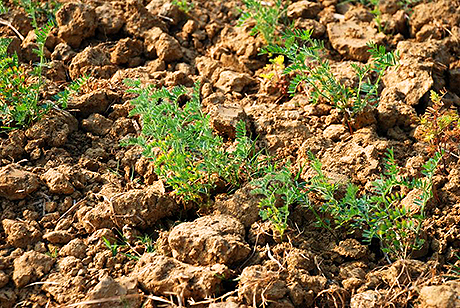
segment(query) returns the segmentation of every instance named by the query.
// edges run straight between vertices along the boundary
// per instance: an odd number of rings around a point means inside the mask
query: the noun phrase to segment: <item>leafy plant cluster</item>
[[[317,174],[307,182],[299,183],[299,174],[293,178],[287,167],[269,172],[262,178],[252,182],[258,187],[253,192],[266,196],[261,202],[261,216],[271,221],[281,235],[286,230],[289,211],[289,206],[295,203],[304,205],[311,210],[317,219],[318,224],[334,234],[333,228],[343,227],[362,230],[364,239],[369,243],[375,238],[379,240],[383,252],[390,258],[394,259],[407,257],[411,250],[419,248],[424,243],[419,235],[424,216],[424,210],[427,203],[432,198],[432,179],[442,154],[437,153],[423,165],[422,176],[410,179],[399,174],[400,170],[395,161],[393,151],[389,150],[386,158],[385,171],[381,177],[372,183],[372,191],[368,194],[360,194],[357,186],[350,184],[344,186],[334,182],[323,173],[320,161],[310,153],[311,166]],[[317,209],[324,214],[330,216],[332,220],[322,218]],[[320,207],[316,206],[313,200],[320,200]]]
[[[272,3],[258,0],[242,0],[247,10],[240,10],[241,14],[239,21],[240,26],[251,21],[255,22],[250,35],[261,35],[267,44],[272,44],[278,42],[278,32],[281,26],[281,20],[286,11],[287,5],[283,4],[283,0],[274,0]]]
[[[345,114],[346,120],[354,116],[368,106],[376,106],[378,102],[378,95],[379,85],[384,73],[390,67],[398,64],[398,55],[392,52],[387,52],[383,46],[378,46],[373,42],[368,43],[371,58],[367,64],[351,64],[359,84],[355,87],[349,87],[340,82],[333,74],[329,61],[323,56],[324,45],[322,41],[310,38],[312,31],[302,30],[288,30],[284,35],[282,44],[269,44],[263,52],[275,55],[282,55],[287,59],[289,64],[284,68],[284,74],[294,73],[295,75],[290,82],[288,92],[293,95],[304,85],[310,90],[309,94],[313,103],[317,103],[321,99],[331,104]]]
[[[0,121],[2,128],[21,127],[25,127],[37,120],[51,108],[51,104],[40,104],[40,93],[44,82],[43,77],[43,69],[46,64],[44,49],[46,39],[53,26],[52,22],[39,29],[36,30],[38,48],[34,50],[37,54],[40,62],[36,64],[29,77],[24,68],[20,63],[16,54],[12,55],[8,54],[7,50],[11,40],[4,38],[0,38]]]
[[[137,239],[136,243],[136,247],[131,246],[127,239],[122,236],[121,235],[121,239],[114,239],[112,243],[109,239],[104,237],[102,238],[107,249],[111,251],[113,259],[120,253],[126,256],[131,259],[138,261],[142,255],[137,248],[142,246],[143,253],[153,253],[156,249],[155,243],[151,237],[147,235],[143,235]]]
[[[430,152],[438,152],[443,151],[457,158],[460,158],[460,118],[456,109],[446,107],[442,101],[445,92],[440,95],[434,91],[430,91],[430,97],[432,102],[432,106],[428,107],[424,115],[420,119],[420,125],[418,128],[418,138],[428,143]]]
[[[14,0],[12,3],[23,8],[26,13],[28,14],[34,29],[38,29],[40,21],[52,22],[54,24],[56,23],[55,14],[59,9],[63,5],[53,0],[41,3],[40,1],[26,0]]]
[[[8,48],[12,39],[4,38],[0,38],[0,129],[4,130],[16,128],[22,128],[27,127],[38,120],[52,108],[57,107],[66,108],[68,102],[72,95],[78,93],[80,88],[87,80],[89,76],[84,76],[77,79],[61,92],[54,97],[55,101],[40,102],[41,98],[40,96],[45,82],[44,77],[44,70],[47,66],[47,60],[45,56],[45,43],[49,34],[54,26],[54,13],[60,7],[57,2],[47,2],[43,4],[30,0],[22,0],[15,4],[20,5],[30,17],[36,36],[36,41],[37,47],[34,51],[38,56],[39,60],[29,73],[20,62],[17,54],[8,54]],[[7,8],[0,2],[0,13],[7,13]],[[41,27],[38,26],[39,20],[44,18],[49,21]]]
[[[228,151],[223,139],[219,136],[214,134],[210,125],[209,116],[202,113],[199,92],[199,84],[195,84],[195,90],[182,108],[178,100],[185,97],[188,91],[184,86],[178,86],[169,91],[165,88],[158,90],[151,86],[142,87],[140,81],[126,80],[125,82],[130,88],[128,92],[138,94],[131,102],[135,106],[129,115],[140,115],[142,123],[142,134],[136,138],[131,138],[123,145],[140,145],[143,149],[143,155],[153,160],[155,164],[155,172],[173,191],[185,201],[199,201],[207,198],[220,180],[230,187],[236,187],[240,185],[244,177],[250,176],[255,169],[256,163],[252,155],[254,151],[254,142],[246,134],[246,127],[242,121],[237,124],[235,146],[233,151]]]
[[[172,2],[171,3],[176,6],[181,10],[186,13],[188,13],[192,10],[194,6],[193,2],[189,2],[188,0],[172,0]]]
[[[288,225],[287,225],[289,214],[289,207],[300,200],[301,196],[301,187],[298,183],[300,172],[293,179],[291,173],[287,167],[279,168],[273,164],[269,164],[264,171],[264,176],[258,179],[253,180],[251,184],[257,187],[251,192],[254,194],[258,194],[266,196],[261,201],[259,205],[260,209],[259,214],[263,220],[269,220],[282,237]]]

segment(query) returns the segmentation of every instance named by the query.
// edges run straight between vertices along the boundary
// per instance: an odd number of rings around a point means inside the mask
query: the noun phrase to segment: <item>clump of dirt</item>
[[[171,193],[154,171],[159,167],[143,155],[140,147],[120,146],[122,140],[138,136],[142,129],[139,117],[129,117],[133,95],[122,81],[128,77],[156,87],[182,85],[190,88],[199,80],[203,108],[215,133],[231,145],[236,135],[236,124],[242,121],[257,140],[256,150],[264,149],[275,158],[290,162],[303,181],[312,178],[313,170],[308,167],[309,150],[319,158],[326,174],[336,182],[356,184],[364,193],[383,171],[385,152],[392,147],[399,165],[405,165],[407,173],[420,176],[420,169],[429,156],[426,144],[415,139],[418,117],[430,107],[429,90],[446,91],[444,99],[451,109],[460,107],[460,34],[458,1],[420,1],[406,6],[395,0],[379,2],[380,20],[370,8],[355,1],[316,0],[290,1],[284,20],[298,29],[311,29],[313,37],[324,41],[332,73],[340,82],[352,87],[358,84],[352,66],[362,66],[369,58],[367,42],[372,41],[400,53],[399,65],[386,72],[379,90],[379,105],[365,109],[348,123],[337,109],[322,101],[313,106],[306,91],[289,96],[286,85],[261,76],[267,73],[268,56],[259,54],[265,43],[261,37],[251,35],[251,23],[237,27],[242,1],[188,1],[190,12],[168,0],[83,1],[65,1],[55,14],[57,23],[46,40],[45,53],[48,63],[44,76],[43,101],[49,100],[73,80],[88,75],[79,93],[71,97],[66,110],[55,108],[27,129],[0,132],[0,307],[127,307],[251,307],[459,307],[460,286],[458,282],[460,219],[459,161],[454,152],[446,155],[434,179],[434,196],[426,208],[426,218],[422,227],[423,247],[405,260],[390,261],[377,242],[364,243],[362,231],[335,230],[334,234],[318,226],[316,217],[308,208],[292,204],[285,236],[281,239],[273,226],[259,217],[261,195],[255,195],[249,182],[238,188],[218,187],[205,204],[185,203]],[[1,15],[0,36],[13,39],[8,50],[17,52],[23,66],[30,70],[36,61],[37,38],[25,9],[13,1],[4,1],[10,12]],[[413,198],[417,191],[408,193]]]

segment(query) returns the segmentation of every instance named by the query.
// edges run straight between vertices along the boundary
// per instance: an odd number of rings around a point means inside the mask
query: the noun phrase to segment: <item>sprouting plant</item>
[[[321,172],[321,164],[315,158],[313,166],[318,175],[312,181],[308,191],[318,193],[323,201],[321,209],[334,217],[334,225],[339,226],[349,226],[363,230],[363,236],[368,243],[374,238],[379,240],[383,252],[391,259],[406,258],[411,250],[420,248],[424,241],[418,236],[425,216],[425,207],[427,203],[433,196],[432,187],[432,177],[443,154],[437,153],[423,165],[422,176],[410,179],[399,174],[400,169],[395,162],[393,151],[388,150],[384,174],[377,180],[372,183],[373,188],[370,194],[359,196],[359,189],[354,184],[348,184],[344,196],[338,198],[338,190],[340,186],[336,184],[331,184],[329,179]]]
[[[171,91],[165,88],[157,90],[151,85],[142,88],[140,81],[125,80],[125,83],[130,87],[129,92],[137,94],[136,98],[131,101],[134,107],[130,115],[141,115],[142,133],[138,138],[131,138],[122,145],[140,145],[143,149],[143,155],[154,160],[156,174],[171,188],[173,192],[185,201],[198,201],[209,196],[219,178],[232,187],[238,187],[241,183],[241,177],[245,174],[251,174],[257,162],[251,158],[254,148],[254,143],[246,134],[246,128],[244,122],[240,122],[236,128],[236,145],[234,151],[228,151],[221,137],[213,133],[208,116],[202,113],[199,92],[199,84],[195,85],[194,91],[183,107],[179,106],[179,99],[185,97],[188,92],[186,88],[182,86],[174,87]]]
[[[57,247],[56,246],[48,245],[49,252],[46,252],[45,254],[55,259],[56,259],[58,255],[58,251],[59,252]]]
[[[287,5],[283,4],[283,0],[274,0],[273,2],[269,2],[258,0],[243,0],[244,5],[246,6],[246,10],[241,10],[241,15],[239,19],[239,24],[240,26],[252,19],[255,23],[251,31],[251,35],[261,35],[267,44],[277,43],[277,33],[281,25],[280,20],[285,13]]]
[[[61,4],[55,1],[47,1],[41,4],[39,1],[27,0],[20,0],[18,1],[16,0],[13,2],[23,8],[26,13],[28,14],[34,29],[39,29],[39,21],[43,20],[54,23],[56,22],[55,18],[55,14],[61,6]]]
[[[3,4],[3,1],[0,1],[0,14],[6,14],[8,12],[8,8]]]
[[[117,256],[119,247],[120,247],[116,241],[112,244],[107,238],[103,237],[102,238],[107,248],[111,251],[112,255],[112,257],[116,257]]]
[[[285,60],[283,54],[269,60],[270,63],[266,65],[263,70],[267,73],[261,73],[259,76],[263,78],[281,92],[282,95],[284,96],[288,94],[288,87],[289,83],[288,76],[284,74],[285,66],[284,62]]]
[[[259,194],[265,196],[260,202],[259,206],[260,208],[259,214],[263,220],[269,220],[282,238],[287,226],[287,222],[289,214],[289,207],[298,201],[300,192],[298,182],[297,184],[299,173],[297,177],[293,178],[291,173],[288,167],[283,167],[279,171],[276,165],[269,165],[266,170],[264,176],[251,182],[251,184],[257,187],[251,192],[254,194]]]
[[[34,69],[32,74],[38,78],[38,82],[34,83],[33,85],[35,88],[35,101],[38,102],[39,100],[39,93],[43,84],[43,69],[45,66],[47,61],[45,55],[45,46],[46,40],[51,30],[54,26],[54,22],[49,22],[41,28],[35,28],[35,31],[38,49],[33,51],[38,55],[39,59],[39,63],[37,63]]]
[[[303,86],[307,86],[312,102],[316,103],[321,99],[331,104],[345,114],[345,122],[368,106],[376,106],[378,102],[378,93],[380,82],[386,69],[398,64],[398,55],[392,52],[387,52],[383,46],[378,46],[373,42],[368,43],[371,58],[367,64],[352,64],[352,68],[355,72],[358,83],[356,87],[350,87],[343,84],[333,75],[329,61],[322,54],[324,47],[324,42],[310,38],[312,31],[302,30],[287,30],[284,36],[284,45],[272,44],[266,47],[263,52],[273,54],[284,55],[288,60],[290,64],[286,66],[284,73],[288,74],[292,72],[296,74],[289,84],[289,91],[293,96]]]
[[[73,81],[62,91],[57,94],[56,94],[54,98],[58,106],[60,106],[63,108],[67,108],[68,103],[72,96],[73,96],[77,95],[80,91],[81,87],[86,84],[89,78],[89,75],[85,75],[83,76],[78,78]]]
[[[116,257],[120,253],[128,258],[133,260],[138,261],[142,255],[138,250],[139,246],[141,246],[143,250],[143,253],[150,253],[154,252],[156,248],[155,243],[151,237],[147,235],[140,236],[136,242],[136,246],[132,246],[120,231],[118,235],[113,243],[105,237],[102,238],[106,247],[111,251],[112,257]]]
[[[456,109],[446,107],[442,101],[445,91],[440,95],[434,91],[430,91],[430,97],[433,105],[427,109],[424,115],[420,117],[420,125],[417,130],[417,138],[422,140],[430,145],[429,149],[431,153],[438,151],[438,152],[443,150],[447,153],[457,158],[460,158],[460,118]]]
[[[17,55],[9,55],[7,50],[11,40],[3,38],[0,39],[0,120],[2,128],[25,127],[37,120],[51,108],[50,103],[40,104],[40,95],[44,81],[43,78],[43,68],[46,64],[45,52],[44,48],[46,39],[53,26],[51,22],[39,29],[35,29],[38,49],[34,50],[37,54],[39,58],[39,63],[37,63],[32,71],[32,77],[28,75],[19,62]]]
[[[447,272],[443,277],[444,277],[448,279],[456,279],[456,280],[460,279],[460,255],[457,253],[459,252],[454,252],[453,254],[456,259],[457,260],[453,263],[449,263],[449,261],[446,266],[448,271]]]
[[[145,254],[146,253],[153,253],[156,249],[156,248],[154,240],[148,235],[146,234],[140,237],[139,236],[139,240],[144,247]]]
[[[387,156],[384,173],[380,178],[372,183],[372,191],[368,194],[360,194],[358,186],[352,184],[344,185],[333,181],[323,173],[321,163],[313,154],[309,153],[310,165],[317,174],[306,182],[299,182],[300,172],[293,176],[287,167],[280,169],[273,165],[267,168],[265,176],[252,182],[256,187],[252,192],[266,197],[260,201],[260,214],[263,219],[268,219],[282,236],[286,229],[290,205],[295,204],[303,205],[311,210],[317,220],[318,226],[327,230],[337,237],[334,232],[334,228],[358,229],[362,230],[365,241],[369,243],[375,238],[380,241],[381,249],[389,259],[406,258],[411,251],[420,248],[424,241],[418,236],[425,216],[425,206],[432,197],[432,177],[443,154],[437,153],[423,165],[422,176],[410,179],[399,174],[400,169],[395,162],[393,151],[389,150]],[[321,216],[318,210],[326,215],[326,219]],[[332,221],[327,218],[331,217]]]
[[[194,5],[193,3],[188,1],[189,0],[172,0],[172,4],[176,6],[181,10],[186,13],[188,13],[193,9]]]

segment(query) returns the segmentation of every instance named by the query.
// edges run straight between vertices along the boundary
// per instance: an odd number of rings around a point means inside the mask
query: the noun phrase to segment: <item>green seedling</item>
[[[392,52],[387,52],[383,46],[378,46],[373,42],[368,43],[371,58],[367,64],[351,64],[358,82],[356,87],[349,87],[339,82],[332,72],[330,64],[323,54],[324,46],[323,42],[311,38],[312,31],[300,30],[289,30],[284,34],[284,45],[273,44],[266,47],[263,52],[275,55],[282,55],[286,57],[289,63],[284,70],[284,74],[294,73],[295,77],[290,82],[288,91],[292,96],[306,86],[313,104],[321,100],[329,103],[343,113],[346,122],[369,106],[375,107],[378,103],[378,93],[380,82],[385,72],[389,67],[397,65],[399,56]]]
[[[252,181],[251,184],[257,187],[251,192],[254,194],[258,194],[264,196],[259,205],[260,209],[259,214],[263,220],[269,220],[278,232],[281,238],[282,238],[287,226],[287,222],[289,214],[289,207],[300,199],[299,193],[300,191],[297,183],[298,177],[293,179],[290,171],[288,167],[284,167],[279,170],[276,165],[269,165],[265,171],[265,175],[261,178]]]
[[[63,5],[53,0],[42,3],[38,1],[28,0],[14,0],[13,3],[23,8],[28,15],[31,20],[32,25],[34,29],[39,29],[39,22],[42,21],[52,22],[54,24],[56,23],[55,14],[59,9]]]
[[[35,64],[34,68],[30,74],[26,71],[20,62],[16,54],[10,55],[7,50],[11,40],[4,38],[0,38],[0,128],[4,130],[27,127],[38,120],[52,108],[62,107],[66,108],[67,104],[71,97],[77,94],[82,86],[87,82],[88,76],[81,77],[72,82],[65,90],[59,93],[54,97],[55,103],[49,101],[45,103],[40,103],[40,96],[43,90],[44,83],[43,70],[47,66],[47,61],[45,57],[45,42],[49,33],[53,27],[53,23],[49,23],[36,31],[38,48],[35,51],[39,57],[39,62]]]
[[[88,81],[90,76],[89,75],[85,75],[81,77],[80,77],[73,81],[62,91],[55,95],[54,100],[55,98],[56,104],[56,105],[61,107],[63,108],[67,108],[68,103],[72,97],[76,96],[80,91],[80,90]]]
[[[251,31],[251,35],[261,35],[267,44],[272,44],[278,42],[278,32],[281,27],[280,21],[285,14],[287,6],[283,4],[283,0],[276,0],[272,3],[259,0],[242,0],[246,8],[245,10],[240,10],[241,14],[239,21],[240,26],[251,21],[255,23]]]
[[[144,247],[144,252],[147,253],[153,253],[156,249],[155,242],[151,237],[146,234],[140,237],[139,236],[139,241],[141,242]]]
[[[8,8],[3,4],[3,1],[0,1],[0,14],[6,14],[8,12]]]
[[[193,9],[194,5],[193,3],[188,1],[189,0],[172,0],[172,2],[171,3],[176,6],[182,11],[186,13],[188,13]]]
[[[46,252],[45,254],[55,259],[57,258],[58,254],[58,248],[54,246],[48,245],[49,252]]]
[[[360,194],[358,187],[352,184],[342,185],[333,181],[323,173],[321,162],[310,152],[310,166],[317,173],[308,182],[299,182],[300,172],[294,177],[287,167],[279,169],[275,166],[266,170],[266,176],[252,182],[256,187],[252,193],[266,196],[260,203],[260,214],[263,219],[268,219],[282,236],[285,231],[289,214],[289,206],[293,204],[303,205],[312,211],[317,220],[318,226],[327,230],[337,238],[334,228],[344,228],[351,231],[358,229],[362,231],[364,239],[368,244],[374,238],[379,240],[382,250],[389,260],[409,257],[410,252],[421,247],[423,241],[420,237],[420,231],[425,215],[425,206],[432,197],[432,179],[442,155],[438,152],[424,164],[421,177],[409,178],[399,175],[400,168],[396,164],[392,150],[388,150],[384,173],[380,178],[372,183],[372,191],[368,194]],[[320,212],[333,219],[321,218]]]
[[[185,201],[193,201],[197,202],[206,200],[214,189],[218,180],[223,180],[229,187],[239,187],[245,174],[252,174],[252,170],[257,167],[257,161],[252,158],[255,143],[246,134],[246,126],[242,121],[237,124],[234,152],[228,151],[222,138],[214,134],[210,125],[209,116],[202,113],[199,92],[199,84],[195,85],[194,90],[189,99],[186,98],[188,92],[185,87],[179,86],[169,90],[165,88],[158,90],[151,86],[142,87],[140,81],[125,80],[125,82],[130,88],[128,92],[136,94],[136,98],[131,101],[134,106],[130,116],[141,115],[142,134],[138,137],[129,139],[121,144],[126,145],[137,145],[143,148],[143,155],[153,160],[155,164],[155,173],[173,190],[171,191]],[[187,99],[183,108],[179,104],[179,99]]]
[[[425,207],[427,203],[433,196],[432,185],[432,179],[442,155],[441,153],[437,153],[423,165],[422,176],[410,179],[399,174],[400,169],[395,162],[393,151],[389,150],[387,154],[384,174],[377,180],[372,183],[373,188],[370,194],[359,196],[359,189],[353,184],[347,184],[345,196],[337,198],[339,185],[332,183],[321,171],[321,165],[317,159],[311,156],[313,163],[312,165],[317,174],[312,180],[308,191],[316,193],[323,199],[321,210],[331,215],[334,219],[334,225],[361,229],[366,242],[370,243],[373,238],[379,239],[382,250],[389,259],[407,258],[412,250],[421,248],[423,241],[419,236],[422,223],[425,217]]]
[[[103,237],[102,238],[107,248],[111,251],[112,255],[112,257],[116,257],[118,254],[118,250],[120,247],[117,243],[116,241],[112,244],[107,238]]]
[[[19,62],[17,55],[9,55],[7,50],[11,40],[0,37],[0,122],[3,129],[26,127],[49,111],[52,106],[48,103],[40,104],[40,95],[44,81],[43,76],[43,68],[46,64],[44,48],[46,39],[53,26],[51,22],[36,30],[37,42],[38,47],[35,51],[39,57],[39,61],[32,71],[32,79],[26,72]]]

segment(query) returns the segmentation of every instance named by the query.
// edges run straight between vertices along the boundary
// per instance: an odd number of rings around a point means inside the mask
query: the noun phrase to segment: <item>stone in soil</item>
[[[251,251],[249,245],[244,241],[245,233],[244,226],[237,220],[231,216],[223,215],[216,215],[214,216],[207,216],[199,218],[192,222],[183,223],[173,228],[169,235],[168,240],[169,245],[172,251],[173,257],[180,261],[195,265],[205,265],[222,264],[231,265],[245,260]]]
[[[72,47],[77,48],[79,47],[83,39],[93,36],[97,27],[97,18],[96,13],[91,6],[83,3],[78,3],[72,2],[70,3],[65,3],[56,14],[56,20],[58,27],[58,37]]]
[[[13,280],[17,288],[21,288],[30,283],[34,282],[42,277],[50,271],[55,261],[53,258],[41,253],[32,250],[25,253],[18,258],[14,260],[14,265]]]
[[[259,220],[259,204],[263,196],[259,195],[255,195],[251,193],[254,187],[247,185],[235,191],[233,195],[229,196],[226,194],[221,195],[216,198],[216,201],[213,206],[216,214],[221,214],[228,215],[232,216],[242,223],[246,228],[250,228],[252,224]]]
[[[176,294],[183,298],[192,298],[196,300],[207,298],[215,294],[221,287],[222,277],[230,277],[230,273],[227,267],[220,264],[216,264],[210,267],[206,267],[194,266],[178,261],[173,258],[150,253],[146,253],[140,258],[132,275],[139,281],[141,288],[148,292],[155,294],[169,297],[170,294]]]
[[[209,114],[210,118],[210,123],[214,130],[220,135],[230,139],[234,139],[236,134],[236,126],[239,121],[245,121],[247,117],[245,113],[243,108],[237,103],[225,103],[221,104],[212,106],[211,105]]]
[[[137,308],[141,306],[141,298],[139,290],[137,286],[137,281],[135,278],[123,277],[115,279],[109,276],[101,279],[98,284],[89,291],[85,301],[97,301],[98,299],[103,300],[109,298],[119,298],[115,301],[103,302],[97,304],[98,307],[105,308],[122,308],[126,307]]]
[[[143,189],[135,189],[113,196],[109,205],[107,201],[102,205],[111,210],[112,214],[112,218],[117,225],[126,225],[135,226],[139,228],[145,228],[150,226],[154,226],[157,221],[163,218],[171,215],[179,210],[180,206],[170,197],[165,194],[160,188],[154,185]]]
[[[383,82],[389,90],[394,91],[404,99],[405,103],[411,106],[416,106],[427,92],[433,87],[442,87],[444,82],[437,75],[442,74],[444,66],[448,65],[449,59],[449,54],[446,47],[441,41],[433,40],[421,43],[404,41],[397,44],[397,51],[401,54],[400,65],[390,68],[383,78]]]
[[[460,283],[456,281],[451,281],[441,285],[425,286],[420,290],[419,301],[420,307],[429,308],[451,308],[460,307]]]
[[[373,41],[380,46],[385,36],[385,35],[376,30],[371,23],[358,22],[354,20],[348,20],[335,23],[329,23],[327,26],[327,32],[333,48],[339,52],[343,56],[349,59],[366,62],[369,59],[370,55],[368,51],[369,47],[367,45],[368,41]]]
[[[92,113],[87,119],[83,119],[81,123],[83,129],[95,135],[103,136],[107,134],[110,130],[112,126],[113,122],[112,120],[105,117],[100,114],[96,113]]]
[[[80,77],[85,75],[89,75],[96,78],[101,78],[108,79],[117,71],[117,67],[110,62],[110,53],[101,46],[89,46],[74,56],[69,66],[69,73],[70,77],[74,80]],[[94,110],[89,113],[97,112],[102,112],[100,111]]]
[[[262,295],[265,301],[278,301],[286,297],[289,291],[287,284],[280,276],[278,272],[268,270],[260,265],[255,265],[244,268],[240,276],[240,279],[238,285],[238,295],[239,299],[250,305],[260,305],[262,302]]]
[[[55,194],[63,194],[67,195],[71,194],[76,190],[70,182],[67,176],[59,171],[59,168],[49,168],[47,172],[42,175],[41,179],[45,182],[49,189],[50,193]]]
[[[10,200],[18,200],[26,198],[30,194],[37,190],[39,186],[38,177],[33,173],[23,170],[22,167],[11,164],[0,168],[0,196]]]
[[[220,72],[219,78],[214,86],[226,93],[233,92],[242,92],[244,88],[254,83],[255,83],[255,79],[246,73],[240,73],[228,70]]]
[[[162,61],[169,62],[181,59],[183,55],[180,44],[175,38],[164,32],[158,27],[155,27],[144,33],[145,41],[145,49],[147,54],[150,58],[154,58],[158,57]]]
[[[30,152],[36,148],[42,146],[61,147],[68,141],[68,137],[70,134],[78,129],[78,122],[75,117],[65,110],[60,110],[52,109],[48,114],[25,131],[26,136],[29,140],[29,141],[25,148],[26,152]]]

